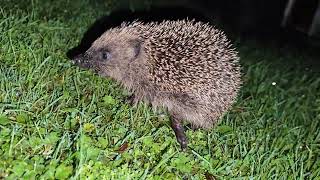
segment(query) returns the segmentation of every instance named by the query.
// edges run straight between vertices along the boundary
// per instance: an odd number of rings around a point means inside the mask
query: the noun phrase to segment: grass
[[[243,67],[244,83],[238,101],[230,112],[226,114],[216,128],[209,131],[187,131],[190,150],[185,153],[181,152],[170,127],[168,118],[154,114],[144,103],[135,108],[126,103],[126,92],[114,82],[97,76],[87,71],[74,67],[65,56],[66,51],[76,45],[87,28],[94,20],[108,11],[108,4],[93,3],[89,1],[34,1],[2,1],[0,5],[0,125],[0,178],[15,179],[127,179],[203,179],[213,177],[220,179],[242,178],[247,179],[317,179],[320,175],[320,77],[315,68],[304,65],[304,60],[312,58],[307,53],[290,51],[283,53],[277,49],[270,48],[254,43],[237,43]]]

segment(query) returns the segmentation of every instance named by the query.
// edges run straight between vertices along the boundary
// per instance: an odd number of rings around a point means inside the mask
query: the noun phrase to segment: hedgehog
[[[133,101],[135,104],[142,101],[149,104],[155,109],[164,109],[168,113],[172,128],[175,134],[177,140],[180,145],[182,150],[186,150],[188,143],[183,124],[187,122],[194,128],[200,128],[207,129],[212,128],[231,107],[236,100],[238,92],[241,86],[241,68],[238,53],[226,36],[224,32],[207,23],[199,21],[185,19],[175,21],[165,20],[161,22],[151,22],[145,23],[140,21],[128,22],[124,22],[120,26],[112,28],[103,33],[98,39],[94,41],[89,49],[84,53],[79,55],[73,59],[73,63],[80,67],[90,69],[101,76],[113,79],[118,82],[126,89],[133,93]]]

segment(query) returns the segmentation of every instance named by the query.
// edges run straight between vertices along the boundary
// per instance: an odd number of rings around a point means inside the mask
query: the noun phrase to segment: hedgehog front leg
[[[177,117],[173,116],[171,118],[171,126],[173,130],[175,133],[176,138],[179,143],[181,147],[182,151],[185,151],[187,147],[188,141],[184,131],[184,128],[181,120],[176,118]]]
[[[129,104],[132,106],[135,105],[135,98],[134,94],[129,95],[126,99],[126,100],[128,103]]]

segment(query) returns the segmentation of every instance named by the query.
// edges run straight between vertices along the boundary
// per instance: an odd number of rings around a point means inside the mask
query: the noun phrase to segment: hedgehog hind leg
[[[175,134],[177,140],[181,147],[182,151],[186,151],[188,143],[188,142],[183,125],[182,120],[177,118],[178,117],[172,116],[171,119],[171,126]]]

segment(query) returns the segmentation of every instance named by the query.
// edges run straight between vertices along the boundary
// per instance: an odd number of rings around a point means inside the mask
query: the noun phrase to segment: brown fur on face
[[[128,24],[124,24],[120,27],[109,30],[93,43],[92,47],[81,57],[75,60],[79,64],[95,70],[101,75],[110,77],[123,84],[123,86],[134,92],[136,102],[143,100],[150,102],[154,108],[163,107],[167,109],[171,115],[178,119],[185,120],[197,127],[208,128],[212,127],[215,123],[230,107],[235,100],[241,84],[240,75],[240,67],[238,63],[239,58],[236,51],[232,49],[230,43],[222,32],[206,24],[192,21],[165,21],[159,24],[153,23],[144,24],[139,22]]]
[[[112,32],[107,32],[101,37],[93,43],[93,44],[87,51],[84,55],[80,57],[75,60],[77,62],[83,62],[81,64],[85,64],[84,66],[90,69],[94,69],[96,71],[101,75],[111,77],[117,80],[121,80],[123,76],[126,76],[126,70],[132,62],[139,58],[142,54],[140,51],[142,42],[139,40],[138,36],[134,36],[128,35],[118,36],[119,32],[115,31],[110,31]]]

